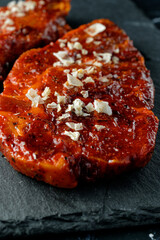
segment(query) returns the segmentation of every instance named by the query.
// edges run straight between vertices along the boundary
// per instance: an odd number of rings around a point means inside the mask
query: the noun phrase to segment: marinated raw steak
[[[4,80],[16,59],[24,52],[29,49],[43,46],[50,43],[52,41],[56,41],[60,37],[64,35],[70,28],[66,23],[64,18],[68,13],[70,9],[70,0],[41,0],[27,1],[24,2],[20,0],[17,4],[15,1],[10,2],[7,7],[1,7],[0,10],[0,80]]]
[[[151,158],[154,149],[158,123],[158,119],[151,110],[154,104],[154,89],[152,80],[148,71],[145,66],[143,58],[123,31],[109,20],[102,19],[94,21],[68,33],[56,42],[37,50],[31,50],[23,54],[16,62],[8,77],[4,82],[4,91],[0,97],[0,140],[1,150],[13,167],[20,172],[29,176],[46,182],[52,185],[65,188],[74,188],[80,181],[94,181],[101,178],[108,178],[132,169],[144,167]]]

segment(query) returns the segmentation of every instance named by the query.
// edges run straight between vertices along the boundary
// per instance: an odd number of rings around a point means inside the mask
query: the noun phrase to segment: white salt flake
[[[115,56],[114,57],[113,55],[112,60],[114,64],[118,64],[119,62],[119,58]]]
[[[77,59],[80,59],[82,57],[80,53],[79,52],[76,56]]]
[[[71,43],[72,42],[67,42],[67,47],[71,50],[75,49],[80,50],[84,49],[83,48],[81,44],[82,43],[77,42]]]
[[[76,64],[81,65],[82,63],[82,62],[79,58],[77,61],[76,59]]]
[[[37,157],[35,153],[34,154],[33,152],[33,157],[36,161]]]
[[[48,99],[51,92],[51,91],[49,87],[45,87],[44,92],[43,90],[42,95],[43,98],[41,99],[46,100]]]
[[[82,47],[81,43],[77,42],[75,42],[73,46],[73,48],[78,50],[82,50],[83,47]]]
[[[68,81],[67,81],[63,84],[64,88],[70,89],[74,87],[73,86],[69,85]]]
[[[75,114],[78,116],[83,116],[83,108],[85,104],[84,103],[84,102],[79,99],[75,99],[73,102],[73,107],[75,111]]]
[[[90,60],[89,60],[86,62],[84,63],[87,65],[93,65],[93,62],[96,60],[92,59]]]
[[[107,101],[103,101],[98,99],[99,100],[94,100],[94,104],[95,110],[99,113],[104,113],[110,116],[112,115],[112,110]]]
[[[18,12],[14,15],[17,17],[24,17],[25,15],[26,14],[22,12]]]
[[[99,81],[105,83],[105,82],[109,82],[109,78],[108,80],[107,76],[103,76],[99,78]]]
[[[114,51],[114,53],[119,53],[120,52],[119,48],[115,48]]]
[[[8,26],[5,28],[6,31],[11,32],[16,30],[17,29],[13,26],[14,27]]]
[[[7,18],[10,14],[10,11],[8,10],[4,11],[6,12],[0,12],[0,19],[6,19],[6,16]]]
[[[67,97],[66,96],[62,96],[57,92],[55,91],[54,95],[57,96],[57,103],[60,104],[65,104],[67,101]]]
[[[96,127],[97,131],[100,131],[106,127],[102,125],[95,125],[95,129]]]
[[[114,147],[113,149],[117,152],[120,151],[118,149]]]
[[[55,96],[59,96],[59,94],[56,90],[54,94]]]
[[[77,72],[77,76],[80,80],[81,79],[84,77],[85,70],[81,68],[81,70],[80,68]]]
[[[65,73],[69,73],[71,71],[69,69],[65,69],[64,72]]]
[[[112,54],[110,53],[98,53],[94,51],[93,53],[94,55],[97,59],[97,60],[102,61],[106,62],[104,63],[109,63],[111,60]]]
[[[85,107],[88,112],[93,112],[95,110],[93,104],[92,103],[88,103]]]
[[[84,49],[82,49],[82,53],[83,55],[87,55],[88,54],[88,50]]]
[[[67,122],[66,121],[66,125],[70,128],[77,131],[82,130],[83,130],[83,124],[81,123]]]
[[[18,1],[16,4],[16,1],[11,1],[13,2],[8,3],[7,7],[9,8],[12,13],[17,12],[21,13],[31,11],[29,10],[34,10],[36,6],[36,2],[34,1],[28,1],[26,2],[22,1]]]
[[[4,25],[13,25],[14,23],[12,19],[8,18],[7,18],[4,23]]]
[[[42,0],[40,1],[39,2],[40,5],[45,5],[45,1]]]
[[[60,48],[64,48],[65,47],[65,43],[61,42],[60,41],[60,46],[59,44]]]
[[[65,132],[61,134],[68,136],[74,141],[78,141],[79,137],[80,137],[80,133],[78,132],[65,131]]]
[[[102,63],[101,63],[97,61],[96,60],[93,64],[98,67],[102,67],[103,66]]]
[[[19,8],[16,6],[12,6],[14,7],[10,8],[10,12],[13,13],[19,12]]]
[[[85,70],[87,74],[91,74],[96,73],[96,68],[92,66],[90,66],[85,69]]]
[[[94,41],[93,43],[96,45],[100,45],[101,43],[101,41]]]
[[[57,108],[57,104],[54,102],[47,104],[47,108],[54,108],[52,109]]]
[[[57,104],[57,112],[60,112],[61,110],[61,105],[59,104]]]
[[[71,74],[73,75],[71,76],[78,77],[80,79],[82,79],[84,76],[85,70],[81,68],[80,69],[76,70],[78,69],[73,69]]]
[[[27,1],[29,2],[23,2],[23,6],[25,7],[25,11],[27,11],[34,10],[36,6],[36,2],[32,1]],[[17,6],[19,3],[18,1]]]
[[[66,114],[63,114],[56,119],[59,120],[66,119],[70,117],[70,114],[68,113],[64,113]]]
[[[12,25],[14,25],[14,21],[12,19],[8,18],[7,18],[3,24],[2,27],[2,29],[9,31],[15,31],[16,27],[15,29],[15,26]]]
[[[66,112],[70,112],[74,109],[73,104],[69,104],[66,110],[64,111]]]
[[[59,96],[61,95],[57,96],[57,103],[61,104],[65,104],[67,101],[67,97],[65,96]]]
[[[68,66],[74,63],[74,62],[73,58],[69,57],[68,52],[64,51],[60,51],[56,53],[53,53],[54,56],[57,57],[64,66]]]
[[[67,39],[59,39],[58,42],[65,43],[67,42]]]
[[[53,62],[53,67],[57,67],[62,66],[62,63],[58,61],[54,63]]]
[[[91,115],[84,112],[83,111],[83,107],[85,106],[84,102],[77,98],[77,100],[76,98],[73,102],[73,107],[75,111],[75,114],[78,116],[82,116],[84,117],[87,116]]]
[[[69,85],[74,86],[79,86],[77,87],[83,86],[83,83],[78,79],[70,74],[67,74],[67,83],[68,81]]]
[[[94,39],[92,37],[88,37],[86,40],[86,42],[87,44],[93,42]]]
[[[82,92],[81,90],[81,93],[84,98],[88,98],[88,91],[83,90]]]
[[[73,43],[67,42],[67,46],[71,51],[73,48]]]
[[[74,42],[78,41],[80,39],[77,37],[73,38],[71,38],[71,41]]]
[[[26,96],[28,99],[32,101],[32,107],[38,107],[39,104],[44,104],[44,102],[40,95],[37,94],[37,90],[35,90],[31,88],[30,88],[27,93]]]
[[[116,74],[112,75],[112,77],[116,78],[120,77]]]
[[[113,78],[113,73],[112,75],[111,73],[106,76],[108,78]],[[117,76],[118,78],[118,75]]]
[[[75,77],[76,78],[77,78],[78,72],[77,67],[76,69],[72,69],[71,75]]]
[[[86,77],[83,81],[83,82],[88,83],[95,83],[95,82],[92,77]]]
[[[86,29],[84,31],[91,36],[94,36],[104,31],[106,28],[103,24],[99,23],[94,23],[96,24],[93,24]]]

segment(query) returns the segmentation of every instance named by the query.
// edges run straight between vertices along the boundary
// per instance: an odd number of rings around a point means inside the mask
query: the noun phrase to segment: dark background
[[[153,23],[159,28],[160,28],[160,0],[131,0],[136,3],[139,8],[151,19],[152,19]]]
[[[131,239],[136,240],[151,240],[151,237],[149,237],[150,232],[154,235],[154,239],[156,240],[160,240],[160,226],[156,225],[157,226],[148,226],[136,228],[128,228],[105,231],[103,231],[90,232],[71,234],[55,235],[47,234],[38,236],[39,239],[51,240],[52,239],[60,239],[70,240],[68,239],[77,240],[106,240],[104,239],[113,240],[122,240],[120,239],[127,240]],[[152,21],[156,26],[158,28],[160,28],[160,0],[133,0],[137,5]],[[35,239],[36,236],[28,237],[23,236],[23,239],[31,239]],[[77,0],[77,4],[79,4],[80,0]],[[17,237],[14,239],[22,239]],[[120,2],[122,0],[116,0]],[[0,4],[1,2],[3,0],[0,0]],[[8,236],[7,239],[9,239]]]

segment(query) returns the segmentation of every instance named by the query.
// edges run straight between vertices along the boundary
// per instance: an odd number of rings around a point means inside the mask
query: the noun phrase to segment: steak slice
[[[137,168],[144,167],[151,158],[154,149],[158,124],[158,119],[151,110],[154,105],[154,86],[149,71],[145,68],[144,59],[131,42],[125,32],[109,20],[101,19],[82,26],[75,30],[70,31],[55,43],[50,44],[44,48],[31,50],[23,54],[16,62],[8,77],[4,82],[4,91],[0,96],[0,142],[1,150],[13,167],[20,172],[29,176],[46,182],[52,185],[65,188],[75,188],[80,181],[94,181],[101,178],[107,178]]]
[[[15,1],[10,2],[7,7],[1,7],[0,10],[0,80],[5,79],[11,68],[16,59],[25,51],[30,49],[44,46],[52,41],[56,41],[58,38],[63,36],[71,28],[66,24],[65,17],[68,13],[70,9],[70,0],[40,0],[28,1],[26,0],[25,2],[19,1],[16,5]]]

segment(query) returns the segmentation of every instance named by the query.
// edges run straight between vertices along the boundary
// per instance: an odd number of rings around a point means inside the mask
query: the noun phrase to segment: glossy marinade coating
[[[19,3],[15,5],[11,3],[6,7],[0,7],[0,80],[4,80],[9,72],[13,64],[18,57],[25,51],[33,48],[42,47],[48,44],[52,41],[56,41],[58,38],[63,36],[71,28],[66,24],[65,17],[68,13],[70,9],[70,0],[36,0],[32,1],[26,0],[25,2],[19,1]]]
[[[61,39],[41,49],[31,50],[23,54],[17,61],[4,83],[4,91],[0,97],[0,139],[1,150],[15,169],[29,176],[59,187],[72,188],[82,181],[93,181],[100,178],[110,177],[132,169],[144,167],[150,159],[154,149],[158,123],[158,119],[151,110],[154,104],[154,86],[149,72],[145,66],[143,57],[133,46],[126,33],[109,20],[101,19],[82,26],[68,33]],[[42,96],[46,87],[51,91],[45,101],[37,106],[32,106],[33,102],[26,95],[31,88],[37,91],[38,96]],[[89,102],[93,104],[95,100],[107,102],[112,113],[99,112],[94,110],[88,113],[85,108]],[[80,136],[75,140],[63,133],[71,131],[75,132],[65,123],[81,123],[84,128],[78,131]],[[69,105],[73,106],[73,102],[77,99],[83,101],[83,112],[90,115],[77,114],[75,109],[67,110]],[[87,29],[98,23],[104,30],[94,36],[89,35]],[[70,75],[75,76],[81,82],[80,86],[66,86],[66,82]],[[59,105],[61,109],[51,107],[47,104],[58,103],[58,96],[65,96],[65,102]],[[62,62],[56,57],[59,52],[67,53]],[[98,54],[108,53],[109,59],[104,61]],[[67,118],[58,118],[67,113],[70,113]],[[82,95],[82,91],[88,92],[88,96]],[[91,81],[85,81],[89,76]],[[97,124],[101,129],[96,129]]]

